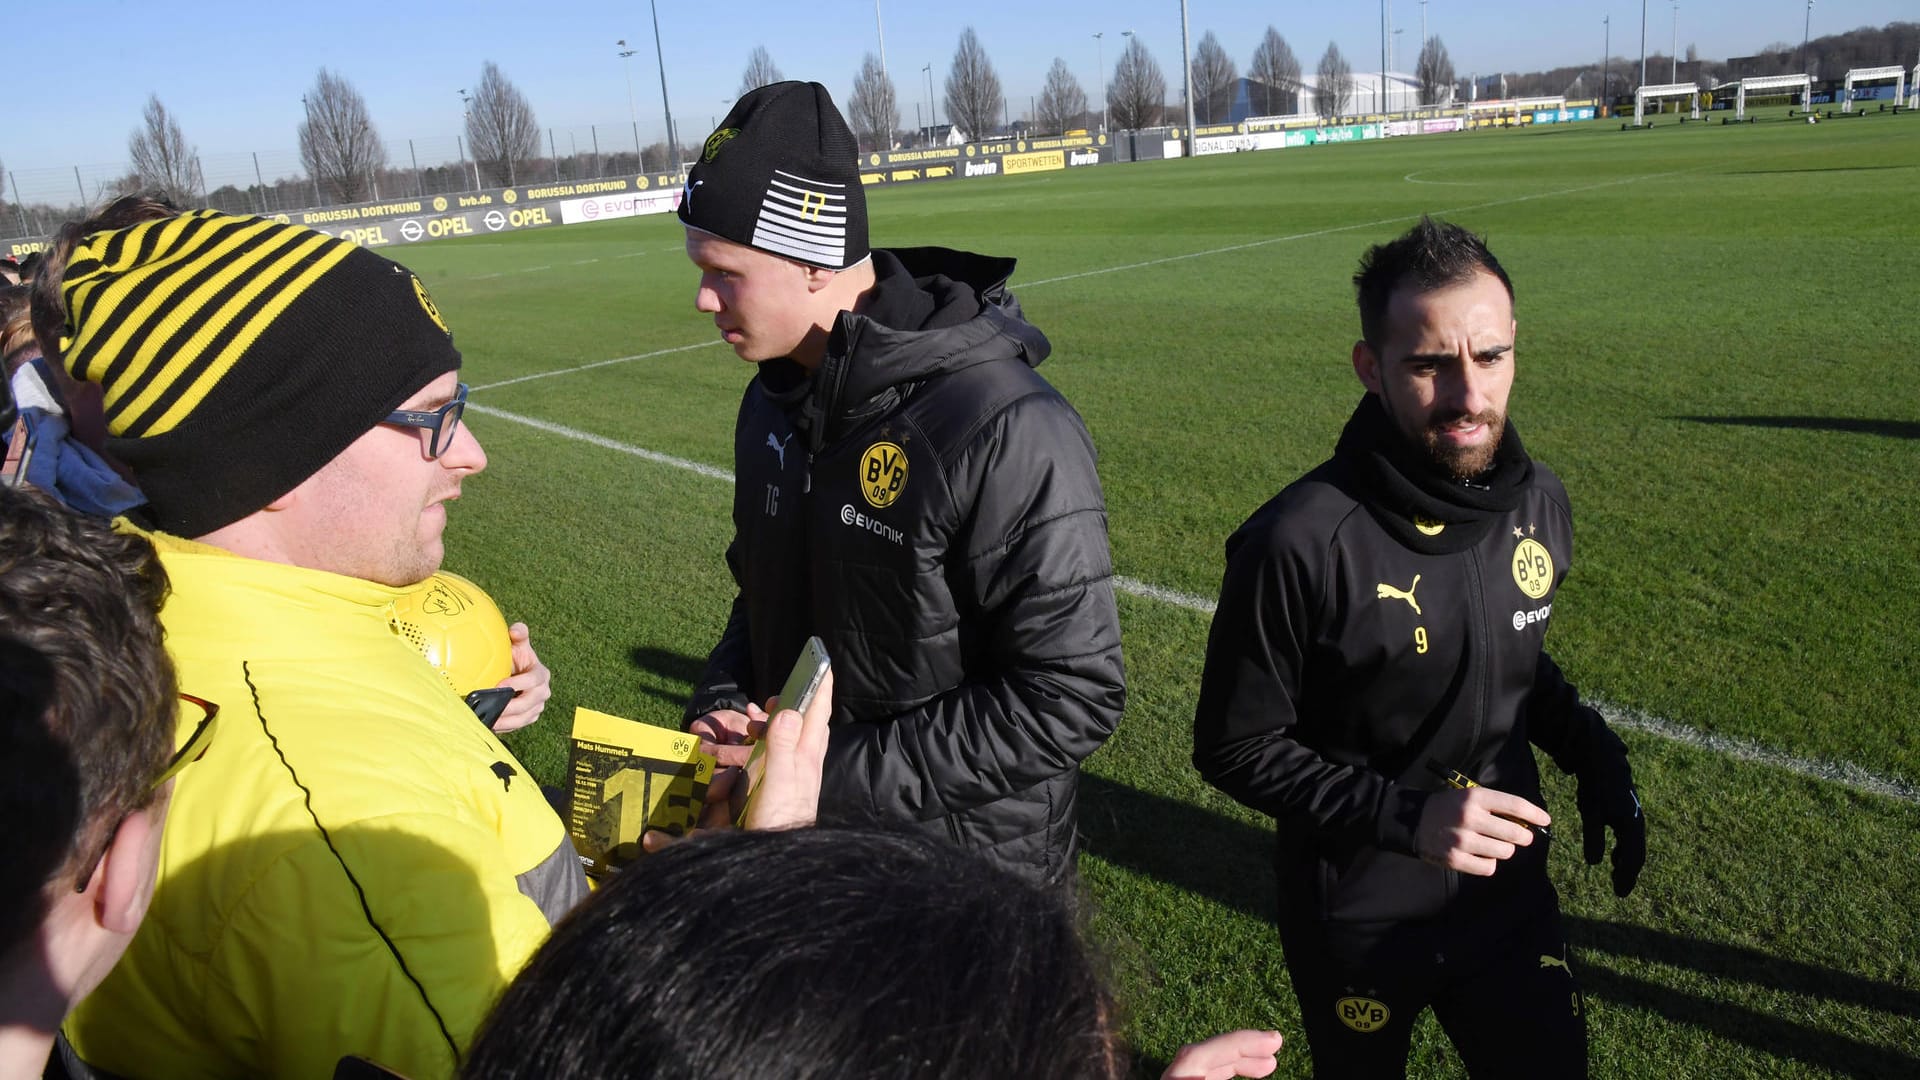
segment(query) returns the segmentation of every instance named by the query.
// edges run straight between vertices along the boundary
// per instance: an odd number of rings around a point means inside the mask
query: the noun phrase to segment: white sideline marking
[[[1707,732],[1630,708],[1592,699],[1583,699],[1600,711],[1612,726],[1629,728],[1662,738],[1722,754],[1738,760],[1776,767],[1810,778],[1837,783],[1861,791],[1911,803],[1920,803],[1920,787],[1900,779],[1880,776],[1850,762],[1800,758],[1771,749],[1750,739]]]
[[[1852,763],[1802,758],[1776,751],[1748,739],[1714,734],[1628,708],[1592,699],[1585,699],[1605,716],[1610,724],[1729,756],[1737,760],[1780,768],[1805,777],[1837,783],[1860,791],[1911,803],[1920,803],[1920,788],[1903,780],[1880,776]],[[731,471],[640,447],[570,427],[470,402],[466,408],[475,413],[519,423],[541,431],[730,483],[735,480]],[[1117,591],[1208,615],[1214,613],[1216,601],[1115,574],[1113,581]]]
[[[1130,577],[1116,574],[1113,579],[1116,590],[1129,594],[1158,601],[1211,616],[1218,605],[1214,600],[1147,583]]]
[[[656,463],[670,466],[731,483],[734,478],[730,471],[635,446],[574,428],[470,402],[466,406],[467,411],[515,422],[555,435],[626,454]]]
[[[1404,181],[1412,183],[1441,186],[1480,186],[1488,183],[1499,182],[1498,180],[1484,181],[1462,181],[1428,180],[1418,179],[1421,173],[1430,170],[1422,170],[1407,174],[1403,177]]]
[[[1595,190],[1722,167],[1722,162],[1711,165],[1626,178],[1444,209],[1397,215],[1377,220],[1270,238],[1043,279],[1012,285],[1016,293],[1051,284],[1215,255],[1247,250],[1283,243],[1415,220],[1426,214],[1449,216],[1458,213]]]
[[[607,366],[674,353],[709,347],[725,343],[717,338],[711,341],[661,349],[646,353],[598,361],[570,368],[536,373],[469,388],[470,394],[531,381],[565,375]]]

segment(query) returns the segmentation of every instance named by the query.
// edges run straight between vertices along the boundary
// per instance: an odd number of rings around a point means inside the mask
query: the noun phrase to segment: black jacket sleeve
[[[1580,702],[1577,691],[1549,655],[1542,651],[1537,662],[1535,682],[1526,704],[1528,740],[1546,752],[1563,772],[1577,775],[1624,761],[1626,750],[1623,742],[1607,725],[1597,710]]]
[[[1275,817],[1283,828],[1297,822],[1344,843],[1373,845],[1403,854],[1414,854],[1414,833],[1428,793],[1400,784],[1366,765],[1337,763],[1298,740],[1303,722],[1303,675],[1326,601],[1326,540],[1293,536],[1271,515],[1263,513],[1228,541],[1228,564],[1210,636],[1194,724],[1194,765],[1208,782],[1246,806]]]
[[[752,659],[747,608],[742,596],[736,593],[725,630],[710,654],[705,668],[686,709],[683,726],[710,712],[727,709],[744,711],[749,700],[745,689],[752,671]],[[726,560],[738,586],[742,579],[739,557],[740,542],[737,537],[728,547]]]
[[[958,686],[888,721],[835,727],[829,747],[822,802],[868,807],[876,816],[925,820],[992,802],[1072,770],[1104,742],[1118,724],[1125,698],[1120,639],[1104,508],[1091,441],[1077,415],[1055,394],[1038,392],[1002,409],[958,452],[947,471],[963,521],[952,540],[947,577],[959,615],[970,676]]]

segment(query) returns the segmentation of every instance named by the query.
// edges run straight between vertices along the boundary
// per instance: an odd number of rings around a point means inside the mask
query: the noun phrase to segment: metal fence
[[[371,171],[364,182],[337,189],[311,175],[296,148],[197,154],[202,179],[196,194],[197,204],[233,213],[275,214],[356,202],[425,197],[529,183],[557,183],[662,171],[672,165],[665,142],[641,143],[641,124],[629,122],[543,129],[537,156],[508,167],[475,162],[463,134],[386,141],[386,164]],[[130,164],[120,163],[10,169],[0,180],[0,240],[25,241],[46,238],[65,221],[82,219],[116,196],[142,187]]]

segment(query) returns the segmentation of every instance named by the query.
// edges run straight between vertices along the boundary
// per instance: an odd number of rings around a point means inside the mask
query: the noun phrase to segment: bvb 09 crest
[[[1367,997],[1352,996],[1339,999],[1335,1004],[1336,1012],[1341,1022],[1352,1030],[1363,1033],[1372,1033],[1383,1028],[1391,1016],[1390,1009],[1384,1003]]]
[[[894,443],[882,441],[874,444],[865,451],[859,464],[859,479],[862,496],[875,509],[885,509],[894,503],[904,489],[908,474],[908,463],[904,450]]]
[[[1527,597],[1537,600],[1545,596],[1551,586],[1554,572],[1552,557],[1546,548],[1536,540],[1529,538],[1521,541],[1515,550],[1512,562],[1512,572],[1516,584]]]

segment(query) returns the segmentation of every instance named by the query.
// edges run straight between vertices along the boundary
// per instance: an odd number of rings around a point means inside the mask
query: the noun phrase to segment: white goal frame
[[[1875,81],[1891,79],[1896,81],[1895,102],[1902,102],[1906,97],[1906,69],[1899,66],[1887,66],[1883,67],[1851,69],[1847,73],[1845,79],[1845,98],[1841,112],[1851,113],[1854,106],[1852,92],[1857,81]]]
[[[1762,77],[1752,77],[1739,80],[1736,102],[1736,120],[1744,118],[1745,104],[1749,91],[1755,91],[1798,88],[1802,91],[1802,108],[1811,108],[1811,79],[1809,75],[1803,74]]]
[[[1634,127],[1642,126],[1645,104],[1647,100],[1686,97],[1691,98],[1691,119],[1698,121],[1701,117],[1699,103],[1700,90],[1695,83],[1642,86],[1635,90]]]

